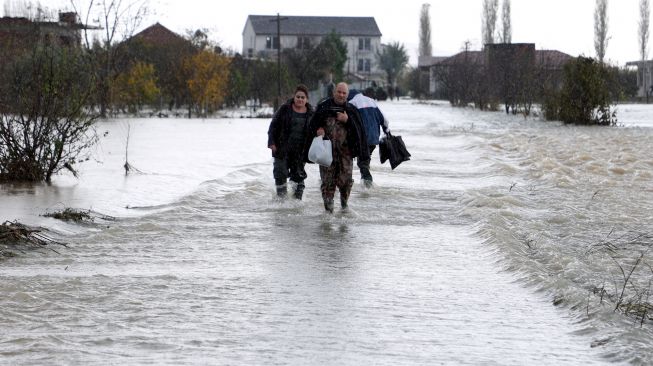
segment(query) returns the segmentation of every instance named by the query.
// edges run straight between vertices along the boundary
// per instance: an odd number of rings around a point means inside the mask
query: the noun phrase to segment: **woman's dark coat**
[[[357,157],[361,160],[365,160],[369,159],[370,155],[364,128],[358,109],[350,103],[346,103],[344,107],[349,119],[345,124],[347,132],[347,144],[351,152],[353,158]],[[334,108],[342,108],[344,105],[337,105],[331,97],[318,104],[311,120],[305,147],[305,161],[308,161],[307,156],[308,150],[313,139],[317,134],[318,128],[325,128],[327,118],[331,115]]]
[[[288,141],[291,130],[292,116],[293,111],[292,106],[293,102],[293,98],[291,98],[277,110],[270,124],[268,132],[268,147],[273,144],[276,145],[277,151],[271,155],[279,159],[285,159],[287,156],[289,147],[288,145]],[[309,123],[314,111],[312,106],[307,101],[306,106],[307,110],[306,115],[306,120],[304,128],[305,138],[308,138],[309,130]],[[300,156],[307,156],[307,150],[305,151],[300,151]],[[304,146],[297,147],[304,150],[305,146]]]

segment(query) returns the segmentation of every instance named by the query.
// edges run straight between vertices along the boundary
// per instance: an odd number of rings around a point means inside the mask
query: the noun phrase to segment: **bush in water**
[[[617,125],[616,112],[611,109],[608,82],[608,72],[605,66],[591,58],[579,57],[565,65],[563,87],[558,91],[546,91],[543,106],[547,120],[560,120],[566,123],[593,125]]]
[[[73,47],[64,47],[51,44],[36,44],[30,53],[15,60],[5,71],[0,92],[0,180],[9,181],[43,181],[50,182],[52,175],[63,169],[67,169],[75,173],[74,164],[84,158],[87,151],[98,139],[92,127],[98,116],[88,106],[92,105],[91,97],[95,84],[90,64],[84,50]]]

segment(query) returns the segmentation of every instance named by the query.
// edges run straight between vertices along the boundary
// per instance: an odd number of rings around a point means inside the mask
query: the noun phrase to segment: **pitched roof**
[[[132,37],[132,39],[139,39],[146,42],[156,44],[163,44],[171,42],[186,41],[183,37],[175,33],[164,26],[157,22],[157,23],[145,29]]]
[[[574,57],[560,51],[554,50],[536,50],[536,60],[540,66],[561,67],[566,63],[574,58]]]
[[[449,57],[433,56],[419,56],[418,59],[418,67],[422,68],[423,67],[429,67],[439,63],[447,59]]]
[[[573,59],[574,57],[560,51],[554,50],[536,50],[535,53],[536,62],[541,66],[560,68],[567,62]],[[465,63],[475,64],[480,66],[485,64],[486,60],[485,53],[484,51],[463,51],[434,64],[448,66]]]
[[[373,17],[339,17],[317,16],[282,16],[280,31],[284,35],[293,34],[311,36],[325,36],[335,29],[336,33],[357,36],[376,36],[380,37],[382,35]],[[276,15],[271,16],[267,15],[249,15],[248,19],[251,23],[256,34],[277,34],[277,28]]]
[[[485,65],[485,53],[482,51],[464,51],[459,53],[445,59],[439,62],[437,65],[450,66],[458,64],[467,63],[481,65]]]

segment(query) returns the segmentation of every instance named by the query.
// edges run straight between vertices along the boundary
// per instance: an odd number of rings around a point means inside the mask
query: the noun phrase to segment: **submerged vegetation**
[[[17,252],[24,253],[28,250],[47,248],[55,252],[58,252],[51,245],[68,246],[65,243],[57,241],[45,234],[41,228],[32,228],[18,222],[5,221],[0,227],[0,258],[5,257],[13,257],[17,255]]]
[[[97,219],[104,221],[115,221],[114,217],[98,213],[91,210],[84,210],[72,208],[64,208],[64,209],[43,214],[42,216],[56,219],[64,221],[70,221],[78,223],[89,223],[93,222]]]
[[[601,285],[593,287],[588,294],[587,305],[588,315],[591,305],[597,305],[601,307],[608,306],[615,312],[619,312],[636,320],[641,327],[647,322],[653,320],[653,300],[651,291],[653,290],[653,263],[650,259],[653,246],[653,235],[645,233],[629,232],[616,237],[612,237],[613,231],[604,239],[589,248],[586,254],[590,256],[606,256],[614,263],[614,267],[607,272],[609,277],[605,278]]]
[[[66,208],[65,210],[48,213],[44,214],[43,216],[65,221],[83,222],[86,221],[93,221],[90,211],[86,211],[78,210],[70,208]]]

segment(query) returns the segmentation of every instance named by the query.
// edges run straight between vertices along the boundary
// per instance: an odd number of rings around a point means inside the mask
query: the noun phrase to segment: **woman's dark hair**
[[[295,94],[299,91],[301,91],[306,95],[307,99],[309,95],[308,89],[304,84],[298,84],[295,89],[294,95]]]

